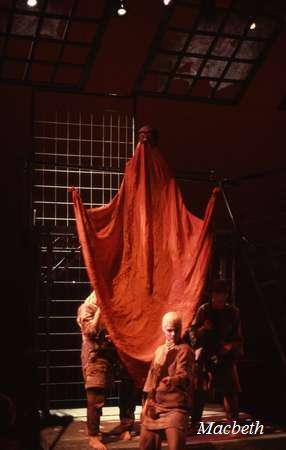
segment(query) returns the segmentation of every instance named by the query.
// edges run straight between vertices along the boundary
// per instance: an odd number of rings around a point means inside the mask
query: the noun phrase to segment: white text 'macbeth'
[[[244,434],[249,434],[253,435],[260,434],[264,434],[264,427],[259,421],[253,422],[250,424],[240,425],[234,420],[232,424],[217,424],[214,422],[207,422],[209,423],[200,422],[200,425],[198,429],[197,434],[204,434],[226,435],[231,434],[235,435],[239,433]]]

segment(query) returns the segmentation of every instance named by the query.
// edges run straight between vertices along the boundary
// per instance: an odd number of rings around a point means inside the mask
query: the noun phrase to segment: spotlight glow
[[[164,5],[167,6],[171,3],[172,0],[163,0]]]
[[[29,7],[33,7],[37,5],[37,0],[27,0],[27,4]]]
[[[122,2],[119,8],[118,7],[117,14],[120,16],[124,16],[127,12],[126,8],[125,8],[123,3]]]
[[[249,30],[254,30],[256,27],[256,23],[254,22],[252,22],[249,28],[251,29]]]

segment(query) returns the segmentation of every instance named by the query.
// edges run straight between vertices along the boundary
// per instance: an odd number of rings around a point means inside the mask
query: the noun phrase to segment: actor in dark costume
[[[169,450],[183,450],[185,447],[186,431],[189,412],[190,372],[192,361],[192,354],[191,350],[187,344],[182,343],[181,338],[181,320],[177,313],[169,312],[164,315],[162,323],[162,327],[165,335],[165,343],[157,348],[143,389],[147,396],[142,413],[142,420],[139,450],[159,450],[161,447],[161,441],[166,436],[168,444]]]
[[[97,305],[95,293],[93,291],[90,295],[78,309],[77,320],[82,332],[82,366],[87,399],[87,426],[90,446],[98,450],[105,450],[106,448],[100,438],[99,430],[101,411],[105,403],[106,391],[110,384],[115,370],[117,370],[117,374],[121,381],[119,395],[120,425],[111,431],[111,433],[120,435],[121,439],[131,439],[130,431],[132,430],[135,419],[136,391],[134,385],[127,372],[120,362],[115,348],[110,340],[102,320],[99,306]]]
[[[226,303],[229,296],[229,286],[227,282],[223,280],[216,280],[213,286],[211,302],[203,304],[199,309],[191,326],[188,331],[190,343],[195,353],[195,361],[193,385],[192,421],[194,428],[201,419],[207,392],[213,388],[223,396],[226,415],[228,420],[233,420],[238,418],[239,409],[238,402],[238,394],[240,391],[240,386],[237,368],[237,361],[242,355],[242,339],[240,317],[238,308],[232,304]]]

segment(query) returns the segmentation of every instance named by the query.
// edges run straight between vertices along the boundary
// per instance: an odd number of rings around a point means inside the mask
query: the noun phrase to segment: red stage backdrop
[[[72,189],[77,228],[85,263],[91,283],[96,293],[104,321],[110,335],[129,371],[136,381],[138,385],[142,384],[149,363],[157,346],[162,343],[161,319],[166,311],[176,311],[182,314],[183,321],[183,332],[191,321],[196,311],[205,280],[211,253],[211,237],[210,224],[218,188],[214,189],[206,209],[204,221],[193,215],[184,206],[181,193],[166,163],[158,149],[147,144],[138,144],[133,158],[128,162],[120,190],[111,202],[103,207],[88,209],[84,207],[77,191]]]

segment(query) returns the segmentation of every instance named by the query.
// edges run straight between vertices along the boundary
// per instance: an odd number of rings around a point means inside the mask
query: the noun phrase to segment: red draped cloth
[[[183,320],[183,331],[191,321],[196,311],[205,280],[211,253],[211,239],[210,224],[214,207],[217,189],[215,189],[208,203],[203,220],[190,213],[184,205],[181,193],[166,163],[158,149],[147,144],[138,144],[133,158],[128,162],[121,186],[117,194],[109,204],[98,208],[85,209],[77,191],[72,189],[77,228],[85,263],[91,283],[96,293],[106,327],[127,368],[138,384],[142,383],[155,349],[162,343],[161,319],[166,311],[175,311],[181,313]]]

